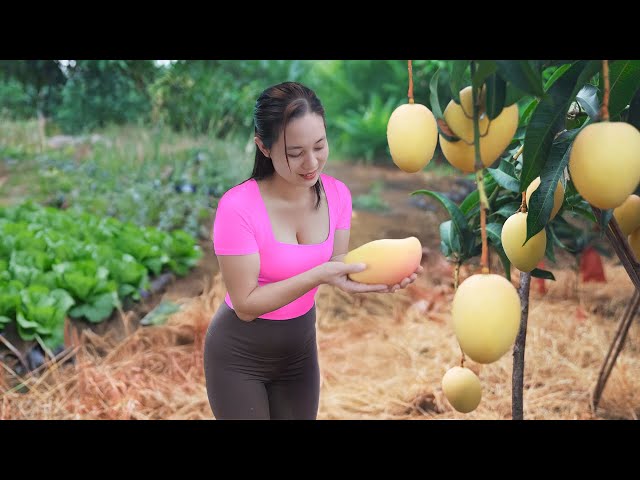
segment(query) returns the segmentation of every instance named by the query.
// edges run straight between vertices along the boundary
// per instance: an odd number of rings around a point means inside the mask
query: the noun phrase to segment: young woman
[[[316,338],[315,295],[320,284],[329,284],[350,293],[393,292],[413,282],[423,267],[397,285],[371,285],[350,281],[348,274],[366,270],[366,264],[344,264],[343,259],[348,251],[352,208],[350,191],[342,181],[322,173],[329,153],[324,110],[314,91],[298,83],[286,82],[266,89],[258,98],[254,111],[256,151],[253,172],[248,180],[228,190],[219,201],[213,228],[213,243],[228,294],[209,325],[205,342],[204,361],[207,393],[214,416],[218,419],[316,419],[319,404],[320,378]]]

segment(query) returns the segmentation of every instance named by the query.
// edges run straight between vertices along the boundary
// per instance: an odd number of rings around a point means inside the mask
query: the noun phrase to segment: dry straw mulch
[[[415,284],[396,294],[351,295],[323,285],[318,294],[318,338],[322,378],[319,419],[511,419],[512,356],[508,354],[491,365],[479,365],[469,360],[465,363],[480,376],[484,394],[478,409],[466,415],[454,411],[443,396],[440,382],[445,371],[460,362],[460,351],[451,327],[449,311],[453,293],[451,282],[450,267],[443,261],[432,262]],[[202,360],[203,339],[209,322],[224,297],[225,289],[218,275],[198,298],[181,300],[182,308],[165,325],[133,329],[126,314],[121,316],[126,334],[98,336],[86,330],[79,336],[75,330],[67,330],[68,357],[75,356],[75,361],[48,365],[24,378],[17,378],[6,364],[0,377],[0,419],[212,419],[205,388]],[[527,334],[524,409],[525,419],[581,419],[604,418],[635,419],[640,411],[640,344],[637,322],[632,326],[623,350],[612,373],[596,414],[590,410],[590,395],[618,323],[634,289],[623,268],[613,263],[606,265],[607,284],[577,284],[574,272],[558,270],[555,282],[547,282],[548,293],[541,295],[533,284]]]

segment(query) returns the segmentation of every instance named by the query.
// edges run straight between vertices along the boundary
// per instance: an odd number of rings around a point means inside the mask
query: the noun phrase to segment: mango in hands
[[[369,284],[379,284],[394,285],[400,283],[404,278],[408,277],[419,268],[422,257],[422,245],[416,237],[410,237],[403,239],[381,239],[369,242],[349,252],[344,259],[344,263],[363,263],[368,266],[363,272],[349,274],[350,279],[357,282]]]

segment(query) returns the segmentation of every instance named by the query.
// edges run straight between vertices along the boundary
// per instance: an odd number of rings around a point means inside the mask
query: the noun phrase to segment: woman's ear
[[[263,154],[265,157],[270,158],[270,153],[268,149],[266,148],[264,144],[260,138],[256,136],[255,138],[254,136],[254,140],[257,146]]]

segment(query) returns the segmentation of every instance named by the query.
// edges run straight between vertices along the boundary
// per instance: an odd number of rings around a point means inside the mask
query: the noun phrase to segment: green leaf
[[[527,93],[535,96],[542,97],[544,93],[542,82],[541,72],[535,70],[527,60],[497,60],[498,72],[506,81],[513,83],[518,88]]]
[[[430,97],[431,109],[436,119],[440,119],[444,118],[439,98],[438,80],[440,73],[444,70],[438,69],[431,79],[430,84]]]
[[[91,298],[88,302],[72,308],[69,312],[70,316],[76,318],[83,317],[92,323],[97,323],[101,322],[110,316],[115,307],[119,305],[118,297],[116,292],[108,292]]]
[[[460,238],[460,242],[463,254],[470,250],[470,246],[473,236],[471,231],[468,226],[465,216],[455,204],[448,198],[440,193],[426,190],[419,190],[411,193],[411,195],[421,194],[431,196],[440,202],[449,213],[453,222],[453,226],[454,234]]]
[[[522,108],[522,114],[519,121],[519,127],[526,126],[529,124],[531,117],[537,106],[540,101],[534,97]]]
[[[442,223],[441,223],[439,228],[441,243],[441,251],[446,258],[454,257],[456,260],[463,258],[462,252],[461,239],[456,235],[453,227],[453,223],[450,219]]]
[[[610,89],[609,106],[609,114],[612,119],[618,116],[630,102],[636,92],[640,87],[640,60],[620,60],[611,62],[609,72]]]
[[[487,170],[499,185],[507,190],[511,191],[515,193],[520,193],[518,180],[499,169],[487,168]]]
[[[165,323],[169,318],[172,314],[177,312],[180,310],[181,306],[177,304],[170,301],[163,301],[143,318],[140,322],[141,325],[161,325]]]
[[[500,258],[504,268],[506,277],[509,281],[511,280],[510,269],[511,264],[505,252],[501,242],[501,235],[503,224],[499,223],[489,223],[486,225],[487,237],[488,241],[493,245]]]
[[[479,202],[479,193],[477,189],[468,194],[467,196],[460,205],[460,209],[462,213],[466,216]],[[485,178],[485,189],[488,198],[498,186],[494,178],[493,177]]]
[[[505,105],[506,93],[506,83],[503,78],[496,74],[492,74],[487,79],[485,83],[486,85],[486,111],[489,119],[495,119],[502,111]]]
[[[540,278],[548,280],[552,280],[555,281],[555,278],[552,272],[544,270],[537,268],[536,268],[531,271],[531,276],[533,277]]]
[[[568,164],[572,142],[581,129],[577,129],[562,133],[554,142],[548,159],[544,165],[540,175],[541,179],[541,183],[528,200],[527,231],[526,241],[542,230],[548,222],[554,202],[554,196],[558,181],[560,180],[565,168]]]
[[[598,117],[599,111],[600,106],[598,98],[598,90],[594,85],[587,84],[579,91],[576,97],[576,100],[585,111],[592,120],[596,119]]]
[[[508,218],[517,212],[518,208],[520,207],[520,203],[516,202],[510,202],[498,208],[499,209],[492,213],[492,215],[496,215],[500,216],[504,218]]]
[[[494,74],[497,68],[497,63],[493,60],[481,60],[476,62],[477,64],[476,70],[472,79],[472,85],[477,88],[481,87],[485,80],[486,79]]]
[[[563,128],[566,115],[570,104],[577,93],[588,80],[597,72],[599,65],[597,61],[581,61],[571,66],[564,75],[557,80],[538,104],[527,127],[524,144],[523,157],[523,165],[520,182],[520,190],[523,191],[539,175],[550,152],[556,133]]]
[[[507,81],[506,91],[505,106],[509,106],[514,104],[527,95],[525,92],[518,88],[510,82]]]
[[[562,76],[570,67],[572,65],[568,64],[565,64],[556,70],[545,84],[544,89],[546,91],[554,84],[556,80]]]
[[[459,93],[464,83],[464,76],[466,71],[469,66],[469,60],[456,60],[452,62],[451,69],[450,82],[450,86],[452,97],[457,104],[460,104],[460,98]]]

